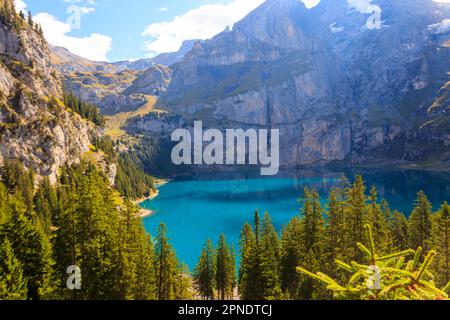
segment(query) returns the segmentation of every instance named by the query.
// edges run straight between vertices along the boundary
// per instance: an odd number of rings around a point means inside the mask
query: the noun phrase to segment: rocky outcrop
[[[232,28],[203,43],[197,43],[181,62],[174,65],[171,84],[159,101],[159,106],[185,118],[188,124],[197,119],[220,128],[278,128],[281,133],[281,162],[285,165],[301,165],[338,160],[353,164],[400,163],[426,163],[441,162],[450,151],[448,141],[450,122],[447,114],[448,100],[444,87],[449,80],[450,62],[449,33],[432,33],[428,27],[450,16],[450,6],[429,0],[416,0],[376,1],[382,10],[382,26],[380,30],[368,28],[366,24],[369,15],[350,8],[346,0],[322,0],[319,5],[309,10],[299,0],[268,0]],[[139,123],[139,129],[159,126]],[[444,106],[429,108],[443,101]]]
[[[76,72],[63,74],[64,84],[65,90],[73,93],[84,101],[98,106],[104,114],[108,115],[138,109],[146,102],[146,98],[141,94],[123,94],[123,91],[127,89],[138,77],[142,73],[138,71],[126,70],[116,73],[88,72]]]
[[[172,71],[167,67],[158,64],[154,66],[149,68],[136,79],[131,86],[124,91],[124,95],[138,94],[142,94],[158,96],[161,94],[166,92],[171,80]]]
[[[43,36],[12,10],[3,11],[0,15],[0,164],[6,159],[19,159],[29,168],[33,168],[39,177],[49,177],[51,181],[55,181],[60,167],[78,162],[82,153],[89,151],[90,139],[91,135],[97,133],[94,125],[81,119],[78,115],[68,111],[62,103],[62,95],[61,82],[50,60],[50,53]],[[13,8],[12,0],[1,0],[1,6]]]

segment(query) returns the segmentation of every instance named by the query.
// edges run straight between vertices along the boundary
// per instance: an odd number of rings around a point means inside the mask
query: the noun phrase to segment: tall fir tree
[[[389,230],[388,223],[385,216],[383,212],[382,206],[378,202],[378,193],[375,187],[373,186],[370,191],[369,203],[368,208],[368,215],[366,223],[372,226],[372,232],[374,240],[377,244],[377,247],[380,253],[384,254],[389,252],[390,243],[389,242]]]
[[[167,229],[165,225],[161,224],[158,229],[156,239],[154,259],[154,266],[156,278],[156,299],[161,300],[171,300],[175,298],[176,286],[176,279],[178,272],[178,263],[173,249],[169,243],[169,240],[167,236]]]
[[[22,198],[22,202],[26,205],[27,213],[30,217],[33,209],[34,181],[34,174],[32,170],[27,171],[19,160],[6,160],[1,170],[1,177],[4,184],[10,193]]]
[[[392,240],[392,245],[391,252],[395,251],[399,251],[406,250],[409,246],[409,224],[408,220],[405,215],[397,211],[394,211],[392,220],[390,224],[390,236]]]
[[[363,255],[356,244],[363,243],[365,238],[364,231],[364,221],[367,215],[366,208],[366,197],[365,193],[366,189],[362,176],[356,176],[355,181],[351,187],[347,189],[347,193],[348,211],[346,214],[348,215],[348,232],[349,238],[347,242],[351,244],[352,248],[352,259],[356,261],[361,261]]]
[[[302,264],[311,266],[311,270],[320,270],[322,263],[322,258],[324,239],[324,211],[320,203],[320,198],[318,192],[305,189],[304,194],[304,204],[302,212],[302,244],[300,256],[300,261]],[[303,277],[299,287],[298,298],[306,300],[317,298],[314,293],[316,292],[315,283],[308,278]]]
[[[280,276],[280,257],[281,259],[280,241],[277,233],[269,214],[265,213],[262,222],[261,235],[261,239],[260,243],[261,247],[260,251],[261,255],[260,261],[261,267],[261,279],[262,287],[261,296],[265,299],[276,299],[281,297]]]
[[[446,286],[445,285],[450,282],[450,207],[446,201],[436,215],[434,220],[433,231],[433,245],[437,253],[433,267],[433,269],[435,272],[437,285],[440,287]]]
[[[328,210],[326,213],[324,247],[325,262],[324,266],[329,274],[334,277],[338,277],[338,270],[335,268],[334,261],[343,257],[346,252],[345,229],[344,195],[341,188],[335,188],[330,191],[328,202]]]
[[[11,217],[11,211],[9,203],[9,195],[7,190],[3,183],[0,180],[0,225],[7,222]]]
[[[0,226],[0,242],[8,241],[11,245],[15,256],[22,265],[23,272],[23,276],[27,283],[27,295],[28,299],[37,300],[47,298],[54,289],[53,275],[53,264],[50,245],[48,240],[44,234],[32,224],[31,220],[22,213],[16,213],[9,222]]]
[[[139,234],[138,243],[138,247],[136,253],[136,259],[137,267],[135,279],[135,283],[133,289],[134,293],[133,298],[137,300],[153,300],[156,298],[155,291],[155,283],[156,279],[153,261],[154,259],[154,250],[153,243],[150,236],[145,234],[144,229]]]
[[[295,217],[283,228],[281,242],[280,274],[281,288],[284,294],[289,298],[296,298],[300,284],[299,279],[300,277],[296,270],[301,258],[302,248],[302,230],[301,232],[302,224],[300,218]]]
[[[22,264],[17,258],[8,239],[4,239],[0,244],[0,300],[25,300],[28,298],[27,293],[27,281],[23,274]]]
[[[256,265],[256,258],[255,254],[256,240],[255,234],[250,224],[246,223],[242,229],[239,243],[240,251],[240,256],[239,279],[238,284],[240,296],[244,299],[251,300],[255,299],[258,295],[258,275],[257,273],[259,270]]]
[[[229,246],[226,242],[225,236],[222,234],[219,238],[216,250],[215,261],[216,270],[215,279],[215,286],[217,290],[219,300],[223,300],[232,298],[234,289],[235,277],[234,273],[235,269],[232,265],[234,262],[234,257],[233,257]]]
[[[54,220],[58,210],[57,205],[57,196],[55,191],[53,187],[52,187],[48,178],[45,178],[40,184],[38,189],[34,197],[34,210],[39,218],[41,222],[46,233],[50,233],[50,229],[53,225]]]
[[[410,247],[415,248],[421,247],[426,254],[431,248],[431,242],[432,222],[431,218],[432,214],[432,206],[424,192],[420,191],[417,196],[416,204],[414,209],[409,218],[410,222],[409,226],[410,228],[409,232],[410,238]]]
[[[198,263],[194,271],[194,282],[197,290],[201,297],[205,300],[210,300],[214,299],[215,268],[214,248],[211,240],[208,239],[203,247],[201,255]]]

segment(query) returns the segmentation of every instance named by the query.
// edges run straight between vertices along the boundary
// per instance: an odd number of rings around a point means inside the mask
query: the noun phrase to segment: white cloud
[[[17,12],[20,12],[21,11],[25,13],[27,11],[27,7],[26,3],[22,0],[14,0],[14,4]]]
[[[55,17],[47,13],[39,13],[34,18],[35,21],[41,25],[47,40],[50,44],[57,46],[61,46],[66,48],[73,53],[88,59],[98,61],[107,61],[107,53],[111,50],[112,38],[98,33],[93,33],[89,36],[85,37],[74,37],[67,34],[71,32],[71,26],[67,23],[60,21]]]
[[[434,24],[428,26],[428,30],[430,33],[438,35],[439,34],[444,34],[450,32],[450,19],[446,19],[441,22]]]
[[[162,12],[167,12],[168,11],[168,7],[164,6],[165,7],[161,7],[157,9],[157,11]]]
[[[146,43],[145,48],[152,56],[164,52],[170,52],[177,51],[180,47],[184,40],[199,39],[208,39],[222,31],[228,26],[232,26],[236,22],[240,20],[265,1],[263,0],[234,0],[227,4],[206,4],[191,10],[180,16],[176,16],[172,21],[167,22],[153,23],[146,28],[142,35],[151,37],[153,39]]]
[[[308,9],[312,8],[316,6],[320,3],[320,0],[301,0],[305,5]]]
[[[112,38],[98,33],[93,33],[86,37],[76,37],[68,35],[72,30],[71,24],[68,22],[63,22],[48,13],[42,12],[34,16],[34,20],[41,25],[46,39],[50,44],[57,46],[61,46],[66,48],[73,53],[91,60],[102,61],[107,61],[107,53],[111,50]],[[25,12],[27,9],[27,4],[22,0],[14,0],[16,10]],[[89,7],[77,7],[77,12],[80,14],[87,14],[95,12],[95,8]],[[64,2],[71,3],[79,3],[84,0],[64,0]],[[94,0],[86,0],[86,2],[92,5],[96,4]]]

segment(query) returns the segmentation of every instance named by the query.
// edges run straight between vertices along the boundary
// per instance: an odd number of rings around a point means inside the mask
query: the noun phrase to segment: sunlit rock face
[[[50,60],[50,53],[43,37],[18,16],[0,18],[0,165],[7,159],[17,159],[23,162],[27,168],[33,168],[38,178],[49,177],[51,181],[55,183],[59,168],[79,161],[81,155],[89,149],[91,135],[96,133],[95,127],[75,114],[68,111],[62,103],[62,96],[61,81]],[[12,0],[2,0],[11,2],[10,7],[12,7]]]

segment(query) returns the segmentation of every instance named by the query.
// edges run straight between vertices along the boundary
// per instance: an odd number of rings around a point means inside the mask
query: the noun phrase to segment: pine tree
[[[17,160],[6,160],[1,170],[1,177],[3,182],[10,193],[22,197],[22,202],[26,205],[28,214],[31,215],[33,208],[34,182],[34,174],[32,170],[26,171],[22,163]]]
[[[341,188],[335,188],[331,190],[328,202],[329,209],[326,213],[324,247],[325,263],[324,267],[326,268],[328,274],[332,275],[334,277],[338,277],[338,272],[333,263],[337,258],[342,259],[345,254],[346,247],[345,246],[345,219],[343,193]]]
[[[388,224],[385,217],[381,206],[378,202],[378,193],[375,187],[373,186],[370,191],[369,203],[368,208],[368,218],[366,222],[367,223],[372,226],[372,229],[374,240],[377,244],[378,249],[380,253],[387,253],[389,250],[389,231]]]
[[[281,251],[280,274],[281,286],[282,290],[288,297],[292,298],[296,297],[300,285],[299,276],[296,269],[300,262],[302,249],[301,245],[302,239],[301,222],[299,218],[295,217],[283,228],[281,242],[282,249]]]
[[[281,255],[279,238],[271,219],[270,215],[267,213],[263,216],[261,235],[261,250],[260,248],[261,257],[260,261],[261,265],[261,279],[262,287],[261,296],[265,299],[275,299],[281,297],[280,276],[280,261]]]
[[[127,299],[148,300],[155,298],[155,277],[153,261],[154,259],[154,250],[150,235],[146,234],[142,224],[138,217],[140,212],[135,205],[127,200],[122,211],[121,230],[120,261],[121,261],[120,282],[122,293],[121,295],[127,297]]]
[[[53,277],[52,270],[53,265],[51,257],[50,246],[48,240],[43,233],[36,228],[29,219],[20,213],[14,215],[12,219],[7,223],[0,226],[0,242],[9,241],[13,250],[15,256],[22,265],[23,272],[23,276],[27,282],[27,298],[34,300],[44,298],[43,291],[47,296],[51,291],[54,284],[49,279]]]
[[[260,300],[264,299],[264,286],[262,274],[262,245],[261,220],[257,210],[254,215],[254,223],[253,230],[250,225],[246,224],[242,230],[240,242],[241,258],[241,263],[239,281],[239,291],[244,300]]]
[[[3,241],[0,245],[0,300],[27,300],[27,282],[23,275],[22,265],[16,257],[14,252],[8,239],[3,239]]]
[[[225,240],[225,236],[222,234],[219,239],[216,251],[215,262],[216,269],[215,280],[215,286],[217,290],[219,300],[224,300],[228,298],[232,297],[234,288],[235,278],[235,274],[233,274],[235,269],[232,265],[234,258],[233,258],[229,247]]]
[[[165,225],[161,224],[158,229],[156,238],[154,262],[156,277],[156,299],[161,300],[170,300],[174,299],[175,295],[176,277],[179,272],[177,268],[178,263],[173,249],[170,245],[167,236],[167,229]]]
[[[43,225],[44,230],[48,234],[55,218],[55,214],[57,213],[57,196],[55,191],[53,187],[52,187],[48,178],[45,178],[41,183],[34,197],[34,210],[38,216]]]
[[[174,278],[175,279],[174,294],[174,300],[192,300],[192,293],[191,295],[192,280],[189,274],[189,269],[186,264],[182,264],[178,266],[177,271]]]
[[[32,29],[34,27],[34,23],[32,15],[30,11],[28,13],[28,23]]]
[[[124,257],[120,255],[120,226],[119,215],[107,177],[99,173],[95,167],[90,165],[83,165],[70,172],[61,179],[66,182],[64,195],[66,199],[58,206],[62,207],[61,212],[57,218],[57,236],[55,240],[55,254],[59,269],[58,274],[65,278],[65,269],[70,266],[78,266],[82,272],[82,290],[65,291],[66,298],[79,299],[116,299],[125,298],[123,294],[124,291],[120,284],[121,268]]]
[[[62,180],[67,179],[66,184],[58,190],[58,213],[55,218],[56,232],[54,243],[54,253],[57,269],[57,273],[60,277],[61,283],[65,283],[66,277],[66,271],[69,266],[76,266],[80,267],[81,263],[80,253],[82,242],[77,231],[80,222],[77,212],[77,204],[79,200],[79,195],[76,190],[74,182],[68,182],[72,177],[68,175],[62,177]],[[77,290],[68,290],[62,286],[60,295],[64,299],[81,299],[83,295]]]
[[[239,277],[238,285],[239,287],[239,292],[242,298],[246,300],[251,300],[255,299],[258,295],[258,276],[257,272],[259,271],[255,262],[256,258],[254,254],[256,250],[256,238],[253,230],[250,224],[246,223],[241,232],[240,240],[239,244],[241,261],[240,260]]]
[[[117,272],[120,268],[121,258],[119,252],[119,215],[114,204],[113,195],[108,186],[108,182],[107,178],[99,173],[96,168],[92,166],[88,166],[78,191],[79,195],[79,200],[77,209],[78,221],[77,236],[82,243],[80,253],[81,264],[79,265],[82,271],[83,289],[83,293],[87,299],[101,299],[105,298],[114,299],[119,299],[124,298],[117,286],[119,279]]]
[[[302,212],[303,219],[302,222],[302,251],[300,254],[300,260],[302,264],[307,265],[313,270],[320,270],[322,263],[322,258],[324,239],[324,212],[320,202],[320,198],[317,191],[310,192],[308,189],[305,189],[304,202],[304,206]],[[306,278],[301,281],[298,296],[299,299],[309,300],[315,298],[314,294],[315,290],[314,283],[310,278]]]
[[[211,240],[207,240],[204,246],[198,263],[194,271],[194,279],[195,285],[201,297],[206,300],[212,300],[214,297],[215,268],[214,259],[214,248]]]
[[[426,256],[422,264],[420,264],[420,258],[422,253],[422,249],[401,251],[383,256],[378,254],[371,227],[366,225],[368,246],[358,243],[358,247],[364,255],[364,264],[353,261],[351,265],[339,260],[336,261],[337,266],[351,274],[346,284],[342,284],[325,274],[320,272],[313,273],[302,267],[298,267],[298,272],[324,285],[327,289],[331,291],[336,299],[355,300],[439,300],[448,299],[448,295],[445,291],[450,288],[450,283],[442,290],[436,287],[429,270],[436,253],[432,250]],[[405,260],[409,257],[414,257],[410,260]]]
[[[366,188],[364,184],[363,178],[360,176],[356,176],[355,182],[353,183],[352,187],[347,190],[347,199],[349,207],[348,210],[349,226],[348,233],[350,237],[349,242],[352,247],[352,259],[359,262],[363,255],[358,248],[357,243],[363,242],[364,238],[364,223],[366,215],[366,198],[365,194]]]
[[[139,227],[135,222],[138,213],[138,209],[133,204],[128,201],[125,201],[124,207],[121,211],[121,217],[119,227],[119,255],[118,280],[119,296],[123,297],[128,300],[133,298],[135,293],[134,288],[136,281],[137,270],[138,266],[136,261],[137,257],[138,244],[137,240],[140,235],[139,232]]]
[[[415,248],[422,247],[425,253],[426,253],[430,250],[431,242],[432,223],[431,219],[432,213],[432,207],[425,194],[423,191],[419,191],[417,199],[415,208],[410,216],[410,247]]]
[[[155,293],[155,272],[153,263],[154,257],[154,252],[153,243],[149,235],[145,235],[143,229],[141,233],[140,232],[141,239],[138,239],[138,249],[136,253],[136,258],[137,268],[135,280],[134,293],[134,299],[139,300],[152,300],[156,298]]]
[[[9,196],[7,191],[6,188],[2,182],[0,182],[0,225],[7,222],[11,217],[11,212],[9,204]]]
[[[237,274],[238,276],[237,269],[237,257],[236,250],[234,245],[231,245],[230,250],[231,259],[229,271],[231,280],[231,286],[232,290],[231,294],[230,299],[234,299],[235,292],[238,287],[238,281]]]
[[[409,223],[405,216],[401,213],[397,211],[394,211],[393,218],[390,225],[390,230],[392,241],[392,251],[406,250],[409,246],[409,236],[408,232],[409,228]]]
[[[444,203],[439,211],[436,216],[433,228],[433,243],[437,254],[433,268],[434,269],[438,286],[444,286],[450,282],[450,207],[448,203]]]
[[[83,118],[91,121],[95,124],[99,126],[104,126],[105,122],[104,118],[101,114],[97,106],[87,103],[81,100],[72,93],[64,94],[64,102],[65,106],[81,116]],[[43,32],[38,29],[38,32],[41,33]]]

